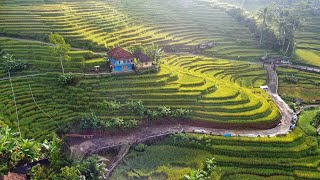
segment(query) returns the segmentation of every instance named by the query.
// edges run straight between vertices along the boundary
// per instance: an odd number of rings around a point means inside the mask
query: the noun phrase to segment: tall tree
[[[68,57],[68,54],[71,48],[70,44],[67,44],[65,41],[65,40],[60,34],[56,33],[51,33],[49,36],[49,42],[54,44],[54,46],[50,49],[52,49],[52,53],[54,56],[58,56],[59,58],[62,70],[63,75],[65,72],[63,64],[63,61],[67,61],[71,59],[69,55]]]
[[[266,7],[262,10],[258,11],[258,18],[262,20],[262,24],[260,28],[260,45],[262,45],[263,38],[265,30],[267,26],[267,24],[271,19],[270,12],[268,8],[269,7]]]

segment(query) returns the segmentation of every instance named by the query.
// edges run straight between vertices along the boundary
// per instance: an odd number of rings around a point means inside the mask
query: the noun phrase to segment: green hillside
[[[67,38],[72,45],[76,47],[95,49],[111,48],[116,45],[120,45],[124,47],[131,47],[137,45],[157,44],[172,50],[191,50],[196,46],[204,42],[213,41],[218,45],[214,48],[208,50],[208,54],[228,58],[238,58],[245,59],[246,57],[255,59],[267,53],[274,53],[271,51],[257,48],[257,44],[253,37],[249,33],[248,29],[221,10],[212,6],[208,2],[192,1],[185,3],[177,0],[171,1],[161,1],[153,0],[149,1],[139,0],[131,1],[49,1],[29,3],[22,1],[18,1],[15,3],[11,1],[5,1],[0,9],[0,21],[2,25],[0,29],[0,34],[7,36],[14,36],[32,38],[42,40],[46,40],[47,36],[50,32],[57,32]]]

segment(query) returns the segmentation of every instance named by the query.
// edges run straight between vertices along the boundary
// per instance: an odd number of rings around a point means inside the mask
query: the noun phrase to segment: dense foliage
[[[19,59],[15,59],[13,55],[9,54],[7,54],[2,56],[3,62],[3,66],[7,71],[14,72],[23,70],[27,68],[27,63],[24,61]]]
[[[71,45],[65,42],[65,39],[58,33],[51,33],[49,36],[49,42],[55,45],[52,48],[51,46],[52,54],[55,56],[59,57],[63,75],[65,72],[65,70],[63,65],[63,61],[67,61],[71,59],[71,58],[68,54],[71,48]]]
[[[75,75],[71,73],[66,73],[68,74],[61,74],[58,79],[58,82],[62,85],[70,85],[74,83],[76,78],[76,77]]]
[[[185,179],[188,180],[209,180],[213,179],[212,174],[213,171],[217,168],[215,163],[214,158],[210,159],[207,159],[203,164],[203,169],[199,169],[195,171],[191,171],[188,175],[185,175]],[[217,177],[215,177],[215,179],[220,179]]]
[[[33,140],[25,139],[23,138],[17,133],[12,132],[10,128],[6,126],[0,128],[0,176],[2,176],[8,172],[8,171],[12,171],[15,167],[20,167],[32,162],[47,158],[52,155],[51,153],[55,147],[54,142],[51,143],[46,140],[42,143],[39,143]]]
[[[313,123],[311,124],[317,128],[320,126],[320,110],[313,119],[311,123]]]
[[[146,108],[141,100],[137,101],[131,101],[127,103],[128,108],[133,112],[140,116],[146,117],[149,120],[154,120],[162,118],[186,118],[190,116],[191,115],[191,111],[186,109],[181,109],[183,108],[173,110],[172,111],[170,107],[162,106],[159,107],[155,110],[153,110]]]

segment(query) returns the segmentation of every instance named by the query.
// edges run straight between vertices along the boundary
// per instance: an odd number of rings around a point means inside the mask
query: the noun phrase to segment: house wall
[[[147,62],[145,63],[144,63],[140,66],[143,68],[148,68],[153,66],[152,62]]]
[[[116,72],[132,71],[133,69],[133,59],[131,59],[117,60],[113,58],[109,58],[109,60],[113,67],[113,71]]]

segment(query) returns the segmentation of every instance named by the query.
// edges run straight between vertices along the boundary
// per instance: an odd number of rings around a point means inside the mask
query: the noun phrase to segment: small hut
[[[134,52],[134,56],[138,62],[139,61],[141,64],[140,63],[139,68],[148,68],[153,66],[153,61],[147,56],[140,51],[139,51],[135,53]]]

